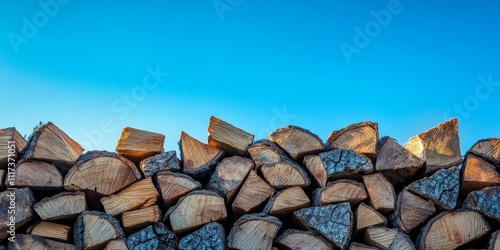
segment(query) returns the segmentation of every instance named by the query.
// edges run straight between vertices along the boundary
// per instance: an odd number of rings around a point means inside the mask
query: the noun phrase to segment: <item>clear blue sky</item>
[[[181,129],[205,142],[209,117],[215,115],[262,138],[270,131],[289,123],[308,128],[325,140],[330,132],[352,123],[370,120],[378,122],[381,136],[390,135],[403,144],[410,137],[452,117],[458,117],[463,153],[478,139],[500,136],[500,60],[500,4],[495,1],[455,1],[445,4],[427,0],[375,1],[284,1],[238,0],[174,1],[92,1],[48,0],[34,1],[21,0],[17,1],[0,1],[0,80],[2,97],[0,127],[16,126],[23,134],[30,134],[33,126],[40,121],[52,121],[87,148],[113,150],[124,125],[166,134],[165,150],[176,149]]]

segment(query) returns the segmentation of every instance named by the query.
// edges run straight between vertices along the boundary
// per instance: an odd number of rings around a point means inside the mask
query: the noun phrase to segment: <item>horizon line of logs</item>
[[[370,121],[353,124],[332,132],[325,141],[307,129],[290,125],[271,132],[267,139],[254,141],[254,135],[213,116],[209,121],[207,144],[182,131],[179,139],[180,159],[175,150],[165,151],[163,147],[165,135],[128,127],[124,127],[114,152],[85,150],[52,122],[43,125],[26,141],[15,128],[0,129],[0,249],[131,249],[351,249],[355,250],[384,249],[500,249],[500,138],[479,139],[463,157],[460,152],[457,119],[452,119],[410,138],[403,146],[389,136],[379,137],[378,124]]]

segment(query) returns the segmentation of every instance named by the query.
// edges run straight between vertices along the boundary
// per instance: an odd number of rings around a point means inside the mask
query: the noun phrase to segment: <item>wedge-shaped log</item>
[[[460,151],[458,132],[458,124],[457,119],[453,118],[413,137],[411,137],[404,147],[418,157],[425,161],[426,161],[426,174],[430,174],[439,169],[446,168],[459,165],[462,161],[462,157]]]
[[[9,127],[11,128],[0,129],[0,168],[7,166],[9,161],[8,158],[14,159],[18,159],[22,151],[26,145],[26,141],[21,135],[14,127]],[[9,145],[12,145],[9,149]],[[10,153],[8,152],[10,148]]]
[[[471,192],[463,202],[462,207],[479,211],[488,217],[492,218],[500,222],[500,186],[496,187],[486,188],[485,189]]]
[[[146,178],[136,182],[119,192],[110,196],[101,198],[101,202],[103,206],[106,213],[112,216],[117,216],[122,214],[125,212],[143,208],[146,208],[156,204],[159,194],[152,181],[151,177]]]
[[[318,164],[322,165],[326,172],[328,179],[334,180],[346,178],[350,179],[358,177],[363,174],[369,174],[373,172],[373,165],[370,160],[370,159],[363,155],[358,154],[352,150],[337,149],[329,151],[320,153],[318,156],[314,156],[307,159],[305,163],[308,169],[321,168],[314,166],[310,166],[310,164]],[[316,157],[320,157],[320,160],[315,159]]]
[[[243,183],[249,172],[254,168],[254,164],[252,160],[238,156],[233,156],[223,159],[216,167],[214,173],[213,173],[209,182],[205,188],[214,191],[218,193],[225,198],[228,203],[232,202]]]
[[[382,226],[373,226],[366,229],[364,236],[364,242],[370,245],[386,250],[414,250],[416,249],[414,245],[409,236],[404,233],[398,229],[393,228],[389,228]]]
[[[310,203],[310,199],[306,194],[300,186],[294,186],[275,193],[269,200],[263,211],[264,213],[275,216],[280,217],[286,217],[290,216],[294,212],[302,208],[308,207]]]
[[[47,249],[68,250],[74,250],[78,249],[74,245],[44,238],[40,236],[23,234],[18,234],[15,241],[9,241],[7,249],[11,250],[24,249]]]
[[[368,121],[352,124],[340,130],[333,131],[329,136],[327,140],[327,146],[328,150],[339,149],[345,149],[352,150],[360,154],[362,154],[372,159],[374,159],[376,155],[376,145],[379,138],[378,127],[378,123]]]
[[[160,153],[164,151],[163,146],[165,136],[161,134],[138,129],[129,127],[124,127],[116,145],[116,152],[121,155],[138,165],[142,160],[146,158]]]
[[[310,131],[297,126],[287,126],[287,127],[278,129],[269,134],[269,139],[277,144],[294,160],[299,162],[303,160],[304,156],[317,154],[324,151],[325,147],[321,139]]]
[[[304,157],[303,164],[306,168],[311,178],[315,183],[315,184],[321,188],[323,188],[326,186],[328,178],[327,170],[324,165],[324,164],[319,155],[310,155]]]
[[[456,210],[452,211],[442,212],[431,219],[422,230],[417,240],[417,245],[418,249],[427,250],[456,249],[485,235],[491,229],[480,213],[476,211],[464,210]]]
[[[213,147],[216,147],[223,150],[225,152],[230,155],[236,155],[243,156],[247,155],[247,150],[248,146],[252,144],[255,136],[224,121],[211,115],[208,128],[208,144]]]
[[[189,176],[184,174],[171,172],[167,171],[157,173],[156,180],[160,191],[165,205],[168,208],[175,204],[179,198],[190,192],[194,190],[201,189],[202,185],[200,183]]]
[[[171,207],[167,212],[165,218],[168,219],[175,234],[182,233],[188,233],[197,229],[207,223],[215,221],[220,222],[224,222],[227,217],[227,213],[223,197],[212,191],[202,190],[198,190],[190,193],[180,199],[175,206]]]
[[[487,138],[489,139],[484,139],[480,140],[474,144],[468,152],[474,154],[478,156],[499,168],[500,168],[500,138]]]
[[[266,165],[261,166],[260,170],[263,176],[270,185],[274,188],[279,189],[283,189],[289,187],[295,186],[299,186],[305,188],[309,186],[311,182],[306,171],[301,167],[297,164],[292,164],[284,162],[280,162],[272,164]]]
[[[64,187],[66,190],[77,191],[82,190],[97,195],[98,198],[110,195],[128,186],[142,177],[137,167],[130,161],[125,158],[114,153],[103,151],[89,151],[80,157],[76,164],[69,170],[64,179]]]
[[[212,222],[205,225],[201,228],[186,236],[182,238],[179,242],[179,249],[188,250],[197,250],[201,248],[208,250],[226,250],[226,236],[224,228],[220,223]]]
[[[488,248],[488,250],[495,250],[500,249],[500,230],[497,231],[491,234],[489,241]]]
[[[254,171],[250,171],[248,176],[237,195],[232,205],[232,211],[236,216],[240,216],[247,213],[251,213],[257,211],[271,196],[276,190],[258,176]]]
[[[411,184],[407,187],[409,191],[413,192],[415,194],[431,201],[439,208],[450,210],[456,208],[459,191],[459,169],[456,167],[451,167],[453,168],[439,170],[429,177],[424,178],[416,181]]]
[[[71,220],[76,218],[80,214],[87,210],[88,208],[85,198],[85,194],[82,192],[63,192],[50,197],[43,198],[40,202],[35,204],[33,208],[38,215],[42,220]]]
[[[433,204],[427,200],[423,199],[416,195],[406,190],[402,190],[398,195],[396,209],[395,213],[390,216],[390,219],[393,224],[407,234],[411,232],[416,228],[421,225],[436,212],[436,210]]]
[[[21,159],[26,159],[46,161],[55,164],[59,167],[68,169],[73,166],[84,150],[80,145],[61,130],[57,126],[50,122],[43,125],[34,132],[22,153]]]
[[[105,247],[104,250],[129,250],[129,248],[128,248],[125,240],[121,238],[117,239],[115,239],[108,242]]]
[[[53,222],[41,221],[41,222],[34,226],[32,230],[31,231],[31,235],[35,235],[60,241],[65,242],[70,242],[71,240],[72,234],[71,227],[66,225],[54,223]]]
[[[377,212],[375,209],[363,203],[361,203],[356,210],[354,214],[354,216],[356,223],[355,231],[353,231],[357,234],[361,233],[363,230],[371,226],[385,226],[387,225],[387,221],[386,217]]]
[[[264,214],[247,214],[238,219],[234,224],[228,236],[228,247],[231,249],[246,249],[250,250],[271,249],[273,242],[281,228],[282,224],[280,220],[273,216],[269,216]]]
[[[421,159],[400,145],[393,139],[388,136],[381,138],[377,145],[377,157],[375,165],[375,170],[378,172],[382,172],[387,179],[394,185],[403,183],[404,184],[408,183],[417,172],[424,166],[425,162]]]
[[[371,246],[356,242],[352,242],[349,247],[349,250],[379,250],[379,248]]]
[[[396,197],[394,189],[390,182],[380,173],[374,173],[376,174],[367,175],[363,176],[363,181],[367,191],[369,199],[369,203],[374,209],[383,214],[387,214],[395,210],[395,205]]]
[[[129,250],[155,249],[177,249],[178,245],[178,240],[175,234],[166,227],[163,223],[159,222],[144,229],[130,235],[127,239],[127,245]]]
[[[304,231],[293,229],[287,229],[276,239],[275,244],[282,249],[293,250],[297,249],[306,250],[333,250],[332,244],[319,235],[313,233],[308,231]]]
[[[11,237],[11,233],[8,233],[8,231],[16,232],[10,229],[12,222],[11,217],[14,217],[15,228],[19,228],[32,220],[34,215],[33,209],[32,209],[35,202],[35,198],[32,192],[29,188],[20,188],[16,190],[8,190],[0,193],[0,216],[0,237],[0,241],[8,238],[6,237]],[[15,214],[11,213],[10,210],[15,211]],[[15,210],[9,207],[11,206],[15,207]]]
[[[479,190],[487,187],[500,186],[500,173],[496,171],[495,167],[489,163],[476,156],[472,154],[468,154],[464,163],[461,169],[461,176],[462,174],[460,190],[461,193],[470,193],[468,192]]]
[[[171,171],[176,172],[181,171],[181,167],[180,160],[177,158],[175,149],[149,157],[141,161],[139,166],[145,176],[149,177],[158,172],[163,171]]]
[[[314,206],[330,204],[334,203],[349,202],[352,207],[356,205],[367,198],[367,194],[364,185],[360,183],[353,180],[348,180],[342,179],[330,183],[324,188],[319,188],[313,191],[312,200]]]
[[[63,187],[63,179],[62,175],[59,171],[53,164],[41,161],[23,160],[17,163],[16,172],[16,176],[14,184],[14,187],[29,187],[34,190],[61,190]],[[11,186],[10,183],[6,183],[6,186]],[[11,182],[8,179],[7,182]]]
[[[74,226],[73,230],[75,245],[78,250],[85,249],[97,249],[104,248],[109,241],[119,238],[124,238],[125,236],[118,220],[105,213],[96,211],[87,211],[79,215]]]
[[[267,139],[257,141],[248,148],[248,151],[256,166],[258,168],[263,165],[268,164],[272,164],[283,161],[290,162],[291,160],[281,148],[275,143]]]
[[[156,205],[153,206],[137,210],[126,212],[122,214],[122,223],[125,230],[130,233],[135,232],[148,226],[160,222],[161,218],[161,212],[160,208]]]
[[[182,130],[180,137],[179,146],[181,151],[181,155],[183,162],[183,172],[192,176],[203,179],[208,177],[208,175],[217,162],[221,159],[225,152],[218,148],[210,146],[190,136]]]
[[[352,211],[348,202],[346,202],[333,205],[327,205],[314,207],[304,208],[295,212],[291,220],[303,228],[314,231],[318,233],[334,244],[334,246],[343,249],[347,249],[349,243],[351,238],[352,229],[354,224]]]

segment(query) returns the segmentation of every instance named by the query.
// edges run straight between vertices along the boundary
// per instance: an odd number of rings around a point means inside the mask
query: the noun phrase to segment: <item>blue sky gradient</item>
[[[455,1],[449,4],[418,0],[384,1],[271,1],[249,0],[181,1],[127,1],[117,2],[54,0],[26,1],[0,1],[0,80],[2,95],[0,127],[16,126],[22,134],[30,134],[33,126],[40,122],[52,121],[87,149],[113,150],[124,125],[166,134],[165,150],[177,149],[180,130],[206,142],[208,119],[214,115],[262,138],[270,131],[288,124],[294,124],[311,130],[325,140],[330,132],[352,123],[370,120],[378,122],[381,136],[388,135],[404,144],[408,138],[452,117],[458,118],[463,153],[478,139],[500,136],[500,36],[499,1]]]

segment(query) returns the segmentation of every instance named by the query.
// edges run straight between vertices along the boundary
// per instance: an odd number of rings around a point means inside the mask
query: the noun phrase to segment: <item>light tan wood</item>
[[[56,240],[64,242],[71,242],[72,235],[71,227],[66,225],[45,221],[41,221],[41,222],[34,226],[31,232],[32,235],[35,235]]]
[[[232,202],[243,183],[249,172],[254,168],[254,164],[251,159],[245,158],[238,156],[233,156],[224,159],[216,166],[215,171],[212,175],[210,180],[206,186],[205,189],[211,190],[216,192],[225,198],[228,203]]]
[[[50,122],[49,122],[37,129],[30,139],[26,147],[26,151],[22,154],[22,159],[26,159],[46,161],[58,165],[58,167],[66,168],[68,169],[73,166],[84,150],[80,145],[61,130],[57,126]]]
[[[282,233],[276,240],[276,244],[282,249],[289,250],[294,250],[298,249],[303,250],[333,250],[333,246],[326,240],[320,236],[311,232],[307,231],[302,231],[294,229],[288,229]]]
[[[263,139],[255,142],[255,143],[248,147],[248,151],[256,166],[258,168],[263,165],[268,164],[273,164],[281,161],[285,161],[290,160],[288,156],[286,156],[285,152],[275,143],[267,139]]]
[[[253,143],[254,135],[251,134],[228,123],[211,115],[208,128],[208,144],[213,147],[216,147],[223,150],[225,152],[230,155],[235,155],[244,156],[248,154],[247,150],[248,146]]]
[[[20,154],[26,145],[26,141],[21,135],[14,127],[0,129],[0,169],[8,165],[8,158],[17,159],[20,155]],[[9,145],[13,145],[15,146],[10,146],[11,148],[10,153],[9,152]],[[11,155],[11,157],[9,157],[9,153]]]
[[[32,192],[29,188],[19,188],[14,191],[8,190],[0,193],[0,216],[0,226],[0,242],[12,236],[12,233],[7,233],[10,231],[10,227],[12,223],[11,216],[5,216],[8,215],[12,215],[12,212],[8,212],[13,208],[9,208],[12,200],[16,201],[15,202],[15,217],[14,215],[15,228],[20,228],[24,225],[30,222],[34,217],[34,213],[32,207],[35,202],[35,198]]]
[[[278,189],[282,189],[293,186],[299,186],[304,188],[308,187],[311,183],[306,171],[299,166],[298,165],[284,162],[278,162],[278,163],[266,165],[261,166],[260,170],[263,176],[268,183],[274,188]]]
[[[311,178],[319,187],[323,188],[326,186],[328,178],[326,170],[320,157],[321,156],[315,155],[312,155],[304,157],[303,163],[305,166]]]
[[[387,220],[386,218],[371,207],[363,203],[360,203],[354,214],[354,218],[356,222],[355,233],[358,234],[364,230],[365,229],[371,226],[386,226],[387,224]]]
[[[374,173],[376,174],[367,175],[363,176],[363,181],[367,191],[369,199],[370,204],[376,210],[382,214],[386,214],[394,211],[395,207],[395,203],[396,197],[395,192],[393,187],[384,176],[380,173]]]
[[[88,209],[88,207],[85,198],[85,194],[82,192],[64,192],[53,196],[44,198],[39,202],[35,204],[33,208],[38,215],[42,220],[69,220],[74,219],[81,213]]]
[[[16,179],[14,183],[14,187],[29,187],[35,190],[59,190],[63,188],[63,176],[59,171],[53,164],[41,161],[22,160],[17,164],[16,171]]]
[[[237,195],[232,205],[232,209],[233,213],[237,216],[247,213],[251,213],[255,211],[261,207],[266,201],[276,190],[268,184],[257,175],[254,170],[250,172],[248,176]]]
[[[462,174],[460,190],[463,193],[467,193],[473,191],[482,189],[487,187],[500,186],[500,173],[496,171],[494,166],[478,157],[472,154],[468,154],[461,170]]]
[[[252,250],[271,249],[273,242],[277,235],[282,225],[279,219],[275,217],[262,214],[252,214],[250,215],[245,215],[236,221],[228,236],[228,247],[231,249],[243,249]]]
[[[413,137],[404,145],[404,147],[418,157],[425,161],[426,161],[426,173],[429,174],[439,169],[446,168],[459,165],[462,161],[462,157],[460,151],[458,132],[458,123],[457,119],[453,118]]]
[[[360,183],[353,180],[348,180],[342,179],[330,183],[324,188],[316,189],[313,193],[313,197],[312,199],[315,206],[328,204],[345,202],[345,201],[349,202],[352,207],[356,205],[367,198],[367,194],[364,186]]]
[[[327,140],[327,146],[328,150],[337,149],[348,149],[367,156],[374,159],[376,155],[376,145],[379,138],[378,127],[378,123],[367,121],[359,123],[352,124],[340,130],[334,131],[330,134]]]
[[[215,221],[220,222],[224,222],[227,217],[227,213],[223,197],[220,196],[214,192],[205,190],[198,190],[190,193],[180,199],[177,204],[169,209],[166,214],[172,227],[174,233],[188,233],[197,229],[207,223]]]
[[[287,126],[287,127],[278,129],[270,133],[269,138],[271,140],[280,146],[292,159],[296,161],[301,162],[305,156],[317,154],[325,150],[325,148],[321,139],[310,131],[297,126]]]
[[[5,179],[6,175],[6,172],[8,172],[2,169],[0,169],[0,190],[1,190],[7,186],[5,185],[9,183],[8,182],[6,178]]]
[[[468,152],[476,155],[487,161],[492,164],[497,165],[495,166],[500,167],[500,138],[487,138],[489,139],[484,139],[480,140],[474,144]]]
[[[179,198],[188,193],[194,190],[201,189],[202,185],[197,181],[187,175],[179,173],[175,173],[167,171],[162,171],[164,172],[159,172],[156,176],[156,180],[164,203],[167,208],[171,207],[173,205],[177,202]]]
[[[210,146],[190,136],[182,130],[180,137],[180,141],[179,144],[181,152],[181,156],[183,161],[183,172],[190,175],[197,177],[208,177],[207,175],[211,170],[214,165],[221,159],[224,154],[223,151],[215,147]]]
[[[391,219],[395,225],[403,231],[403,232],[408,234],[421,225],[430,217],[436,212],[436,208],[434,206],[430,201],[423,199],[416,195],[406,190],[402,190],[398,196],[397,201],[396,209],[395,213],[391,217]]]
[[[8,249],[18,249],[41,250],[50,249],[65,250],[74,250],[78,249],[74,245],[44,238],[39,236],[34,235],[22,234],[17,234],[15,242],[9,242]]]
[[[349,250],[379,250],[379,248],[371,246],[370,246],[356,242],[352,242],[349,247]]]
[[[416,249],[414,245],[409,236],[405,234],[399,230],[394,228],[389,228],[382,226],[373,226],[366,229],[364,236],[364,242],[370,245],[386,250],[390,249],[399,250],[414,250]]]
[[[161,134],[152,132],[129,127],[124,127],[120,136],[118,140],[116,148],[116,152],[121,155],[130,160],[139,166],[140,161],[146,158],[160,153],[164,151],[163,146],[165,136]]]
[[[153,206],[137,210],[127,212],[123,213],[121,218],[123,227],[127,232],[132,233],[144,228],[150,225],[152,225],[160,221],[161,217],[161,212],[160,208],[156,205]]]
[[[115,239],[110,241],[109,241],[104,249],[105,250],[129,250],[129,248],[128,248],[125,240],[123,239]]]
[[[124,233],[118,220],[103,212],[91,211],[87,211],[79,215],[73,229],[74,230],[75,244],[77,249],[91,250],[92,249],[101,249],[105,247],[109,241],[125,237]]]
[[[500,248],[500,230],[496,230],[498,231],[493,232],[490,237],[489,242],[488,250],[499,250]]]
[[[295,211],[309,206],[310,200],[302,188],[298,186],[294,186],[283,190],[276,193],[271,197],[263,211],[263,212],[273,216],[282,217],[286,217],[291,215]]]
[[[117,193],[107,197],[100,199],[106,213],[112,216],[117,216],[122,214],[125,212],[134,210],[142,208],[146,208],[156,204],[159,194],[152,181],[152,177],[149,177],[138,181],[134,183],[128,187]]]

